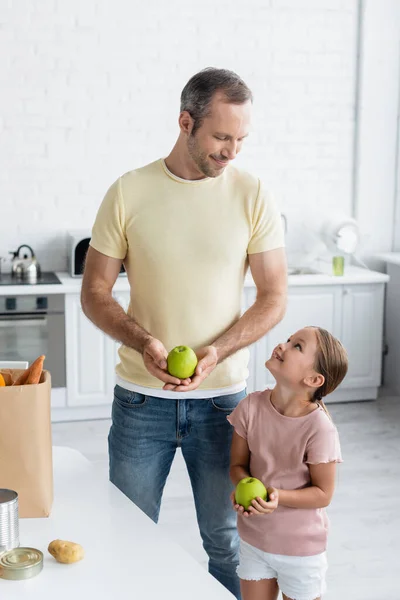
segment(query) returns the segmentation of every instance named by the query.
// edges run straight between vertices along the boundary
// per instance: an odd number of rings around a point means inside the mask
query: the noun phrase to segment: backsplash
[[[139,12],[134,3],[91,0],[66,2],[34,0],[21,9],[17,2],[1,6],[2,33],[0,43],[5,58],[0,65],[0,140],[0,199],[0,257],[26,242],[33,247],[44,269],[66,269],[66,230],[91,227],[98,207],[109,185],[121,174],[167,154],[176,139],[180,91],[191,75],[205,66],[223,66],[237,71],[253,90],[255,98],[253,129],[236,163],[260,176],[274,193],[288,219],[287,248],[295,256],[304,251],[305,238],[302,223],[316,204],[327,212],[338,209],[351,212],[357,1],[339,0],[319,3],[308,0],[251,0],[251,11],[243,2],[205,1],[196,5],[176,0],[166,3],[141,3]]]

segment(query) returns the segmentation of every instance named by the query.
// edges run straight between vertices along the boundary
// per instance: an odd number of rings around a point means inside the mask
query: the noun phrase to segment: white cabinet
[[[115,342],[95,326],[83,313],[79,294],[67,294],[65,298],[66,348],[67,407],[74,407],[97,406],[111,403],[113,397],[115,354]]]
[[[248,381],[248,391],[259,390],[275,385],[274,379],[264,365],[278,342],[286,341],[289,336],[305,326],[312,325],[325,328],[342,341],[349,355],[349,371],[340,388],[328,397],[327,401],[361,400],[376,398],[380,384],[383,337],[383,317],[384,283],[368,284],[304,286],[289,288],[287,311],[283,320],[265,336],[250,348],[251,356],[249,369],[251,376]],[[248,295],[244,295],[245,309],[250,306],[252,298]]]
[[[349,355],[349,370],[343,385],[349,388],[360,388],[375,387],[380,385],[382,357],[383,331],[384,286],[379,284],[368,284],[364,285],[344,286],[342,291],[343,303],[343,314],[341,334],[339,336]]]
[[[66,331],[67,381],[67,407],[77,407],[111,405],[113,397],[113,390],[115,383],[115,366],[119,359],[118,354],[119,343],[113,340],[94,325],[83,313],[79,294],[67,294],[65,305]],[[130,296],[129,292],[119,292],[114,294],[115,298],[127,312]]]
[[[248,391],[259,390],[274,385],[274,380],[265,367],[265,362],[270,356],[275,346],[306,325],[320,326],[330,331],[344,343],[349,355],[349,371],[340,388],[328,397],[327,401],[363,400],[376,398],[381,378],[384,290],[384,283],[355,283],[347,285],[338,284],[289,287],[287,312],[283,320],[271,331],[250,348],[249,377],[247,383]],[[79,293],[66,294],[65,302],[67,375],[67,407],[64,411],[76,414],[76,418],[91,418],[108,416],[112,401],[119,344],[100,331],[82,312]],[[251,306],[257,297],[255,287],[249,286],[244,289],[243,310]],[[126,311],[129,304],[129,291],[114,293],[116,299]]]

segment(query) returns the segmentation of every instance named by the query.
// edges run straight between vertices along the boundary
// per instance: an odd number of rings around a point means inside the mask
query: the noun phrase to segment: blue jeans
[[[198,523],[205,550],[209,558],[209,572],[240,600],[239,580],[235,570],[238,564],[239,541],[236,526],[236,514],[231,507],[230,496],[233,486],[229,478],[230,448],[233,429],[226,418],[246,395],[246,391],[209,399],[188,399],[184,400],[162,399],[129,391],[117,385],[114,391],[114,399],[112,411],[112,424],[109,435],[110,480],[154,521],[158,521],[163,490],[177,447],[181,448],[187,467],[193,491]]]

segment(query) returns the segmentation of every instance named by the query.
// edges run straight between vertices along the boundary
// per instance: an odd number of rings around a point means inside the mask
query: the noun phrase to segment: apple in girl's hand
[[[173,376],[182,379],[190,378],[194,373],[198,362],[196,354],[190,347],[181,345],[174,348],[169,352],[167,359],[167,368],[169,373]]]
[[[251,505],[252,500],[260,496],[263,500],[267,500],[267,491],[263,483],[258,479],[254,477],[246,477],[239,481],[236,487],[235,493],[235,497],[236,503],[244,507],[246,511]]]

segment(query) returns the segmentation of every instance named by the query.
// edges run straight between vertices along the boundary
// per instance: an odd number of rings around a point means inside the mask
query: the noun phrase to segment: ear
[[[187,111],[182,111],[179,116],[179,117],[178,121],[181,132],[185,135],[190,135],[194,125],[194,121],[189,112]]]
[[[322,374],[316,373],[314,372],[313,374],[308,376],[303,380],[305,385],[312,388],[316,389],[320,387],[324,384],[325,380],[324,376]]]

